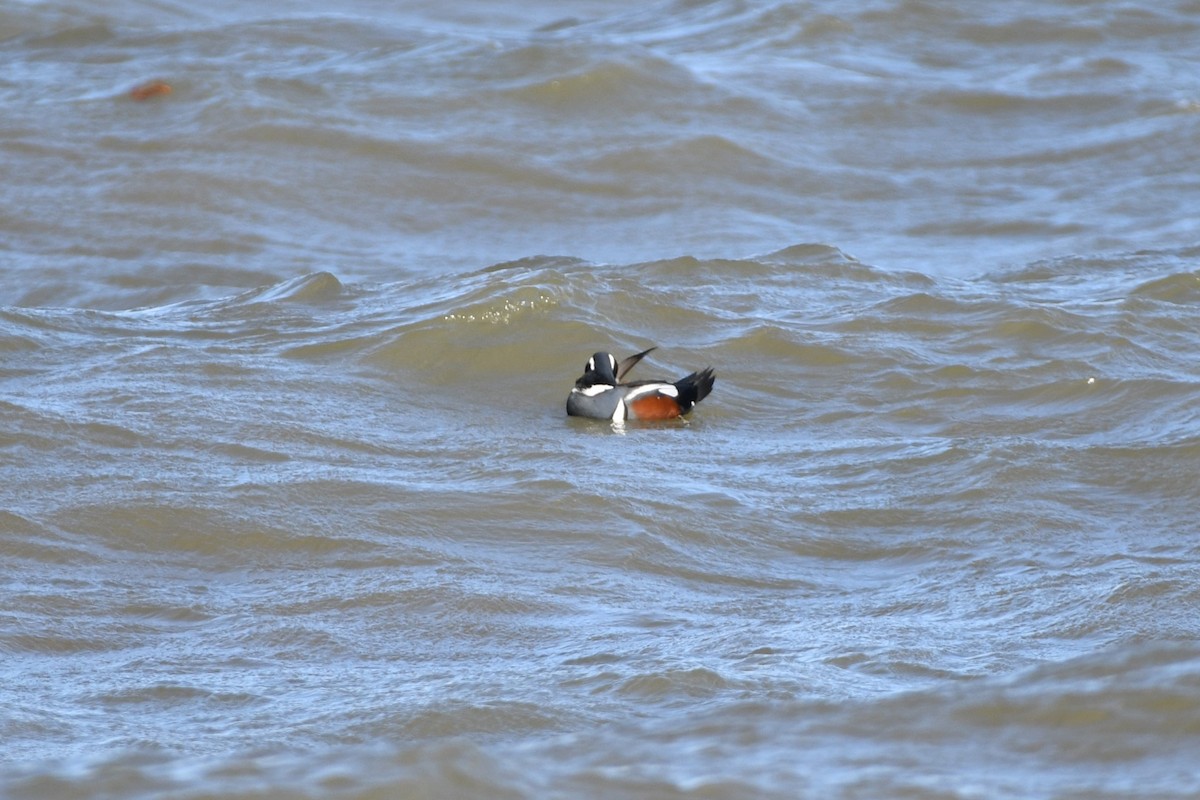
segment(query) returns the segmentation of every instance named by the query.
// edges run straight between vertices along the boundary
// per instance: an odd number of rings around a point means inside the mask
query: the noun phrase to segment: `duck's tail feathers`
[[[684,413],[688,411],[696,404],[708,396],[712,389],[715,379],[715,374],[712,368],[708,367],[703,370],[692,373],[674,384],[679,394],[677,399]]]

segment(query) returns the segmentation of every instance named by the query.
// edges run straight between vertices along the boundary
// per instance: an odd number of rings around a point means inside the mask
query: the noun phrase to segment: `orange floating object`
[[[173,91],[172,86],[163,80],[154,80],[137,86],[130,90],[129,95],[133,100],[140,101],[144,101],[152,98],[169,94]]]

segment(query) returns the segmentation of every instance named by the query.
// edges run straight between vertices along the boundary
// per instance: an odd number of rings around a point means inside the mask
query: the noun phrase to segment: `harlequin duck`
[[[576,382],[567,400],[566,407],[568,415],[621,422],[627,420],[662,420],[675,418],[686,414],[711,392],[715,377],[711,367],[691,374],[675,382],[659,381],[641,381],[621,383],[621,379],[645,356],[657,348],[651,348],[618,362],[611,353],[597,352],[588,360],[583,374]]]

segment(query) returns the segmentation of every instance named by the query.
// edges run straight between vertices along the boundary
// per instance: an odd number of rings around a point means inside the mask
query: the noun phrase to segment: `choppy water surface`
[[[387,7],[363,1],[332,15],[300,1],[258,9],[113,3],[102,11],[55,2],[11,4],[0,11],[0,165],[0,470],[0,794],[13,797],[1193,797],[1200,792],[1200,321],[1200,188],[1190,163],[1200,141],[1199,5],[1014,3],[986,10],[936,3],[601,3]],[[564,417],[564,396],[593,350],[627,354],[657,345],[635,376],[672,377],[712,364],[717,388],[687,422],[619,427]],[[139,102],[128,91],[155,78],[173,90]]]

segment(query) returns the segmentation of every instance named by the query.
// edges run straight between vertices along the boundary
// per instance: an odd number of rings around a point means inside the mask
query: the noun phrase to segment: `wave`
[[[1190,519],[1200,398],[1187,295],[1162,287],[1190,277],[1187,259],[1166,252],[1041,264],[1014,272],[963,280],[880,270],[825,244],[803,244],[754,257],[597,264],[570,257],[535,257],[452,275],[362,285],[319,271],[223,297],[120,312],[73,309],[7,309],[0,313],[0,352],[8,352],[5,452],[71,453],[77,470],[109,478],[74,486],[63,508],[52,491],[23,498],[11,513],[75,531],[103,524],[106,548],[215,559],[364,558],[392,523],[422,533],[452,504],[459,523],[477,529],[574,530],[577,512],[607,518],[622,569],[649,575],[675,574],[697,584],[767,588],[792,581],[771,560],[747,555],[731,532],[761,520],[760,543],[796,557],[837,562],[933,561],[1035,522],[1046,535],[1076,536],[1091,526],[1119,537],[1149,503],[1168,518]],[[676,378],[707,365],[716,368],[717,387],[673,439],[655,440],[660,428],[631,431],[670,458],[693,458],[696,441],[721,441],[720,479],[658,477],[687,508],[630,501],[615,510],[595,505],[597,491],[621,495],[621,475],[571,455],[580,435],[607,453],[609,427],[567,424],[562,404],[585,359],[598,349],[626,355],[657,345],[632,377]],[[403,497],[399,508],[349,534],[328,534],[348,512],[308,509],[306,496],[344,497],[371,517]],[[291,497],[288,508],[233,519],[221,509],[233,499],[247,508],[268,497]],[[62,486],[59,461],[40,457],[24,472],[31,483]],[[528,516],[529,493],[555,495],[564,505]],[[187,503],[165,504],[161,494],[188,485]],[[160,526],[176,532],[157,544],[139,540]],[[934,535],[951,519],[955,533]]]
[[[453,361],[492,378],[526,356],[533,371],[569,351],[588,355],[600,346],[623,351],[661,345],[649,364],[672,348],[682,357],[728,349],[740,364],[755,353],[765,375],[770,364],[855,365],[860,373],[906,361],[910,369],[922,372],[964,366],[1005,368],[1010,376],[1045,376],[1060,368],[1073,380],[1091,371],[1110,380],[1191,376],[1173,331],[1200,290],[1195,272],[1177,267],[1187,263],[1188,252],[1133,254],[1124,257],[1041,262],[1028,267],[966,280],[876,269],[826,245],[799,245],[757,257],[721,259],[678,258],[621,265],[594,264],[574,257],[533,257],[469,272],[379,284],[348,284],[329,272],[310,273],[213,301],[194,300],[125,312],[8,309],[3,318],[9,328],[0,345],[18,351],[35,350],[57,332],[170,336],[202,330],[264,343],[298,359],[353,354],[364,363],[391,370]]]

